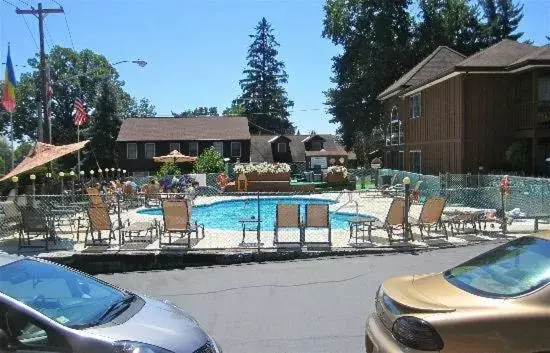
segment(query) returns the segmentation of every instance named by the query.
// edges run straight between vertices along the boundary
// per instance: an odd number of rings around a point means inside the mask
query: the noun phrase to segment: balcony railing
[[[538,102],[535,106],[535,103],[531,102],[523,102],[515,105],[513,113],[512,127],[516,129],[529,129],[533,128],[534,121],[535,115],[536,117],[537,125],[542,124],[550,124],[550,102]]]

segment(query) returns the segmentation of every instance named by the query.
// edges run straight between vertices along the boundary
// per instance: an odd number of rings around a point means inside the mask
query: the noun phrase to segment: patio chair
[[[275,246],[302,246],[302,241],[303,229],[301,224],[300,215],[300,206],[297,204],[277,204],[276,209],[276,214],[274,230],[274,240],[273,242]],[[299,228],[299,237],[298,241],[279,241],[279,229],[285,229],[288,228]]]
[[[321,245],[330,247],[332,245],[331,238],[331,227],[329,213],[329,204],[307,204],[305,212],[305,220],[303,230],[303,243],[309,245]],[[306,242],[306,228],[315,228],[320,229],[324,228],[328,229],[328,240],[325,242]]]
[[[431,197],[426,200],[423,206],[418,219],[409,218],[409,231],[411,231],[413,226],[419,227],[421,238],[424,239],[424,234],[423,230],[427,228],[427,234],[428,238],[436,239],[437,238],[446,238],[448,241],[448,234],[444,222],[442,222],[442,215],[446,203],[446,199],[442,197]],[[441,236],[430,236],[431,226],[436,228],[441,226],[445,234]]]
[[[21,217],[21,226],[19,230],[18,249],[25,248],[44,248],[47,252],[48,248],[48,240],[53,240],[55,244],[55,232],[53,220],[47,216],[43,210],[28,206],[20,207]],[[44,241],[44,245],[32,245],[30,237],[31,233],[37,236],[41,236]]]
[[[94,245],[98,243],[102,244],[105,239],[102,238],[102,231],[108,231],[109,235],[107,240],[109,245],[111,244],[111,240],[116,238],[115,231],[118,230],[120,231],[120,227],[114,224],[113,223],[110,217],[109,208],[106,204],[95,204],[91,203],[88,209],[88,213],[89,227],[86,231],[84,243],[85,246]],[[91,243],[88,242],[88,236],[89,232],[91,236]],[[94,232],[97,232],[98,238],[94,238]]]
[[[162,204],[164,226],[160,233],[159,240],[159,246],[166,245],[181,245],[172,243],[172,233],[179,233],[182,239],[187,235],[188,239],[187,246],[189,249],[191,246],[191,234],[195,233],[197,241],[199,228],[202,228],[202,238],[204,238],[204,226],[197,223],[196,221],[192,225],[190,218],[191,212],[189,212],[189,203],[185,200],[165,200]],[[168,243],[163,242],[164,233],[168,233]]]
[[[374,222],[371,229],[382,229],[387,232],[390,245],[395,241],[398,241],[393,239],[395,229],[396,230],[403,230],[405,221],[404,216],[405,204],[405,200],[402,198],[397,198],[397,197],[393,199],[385,219],[384,222]],[[399,241],[408,241],[404,238]]]
[[[86,188],[86,193],[89,197],[90,203],[93,204],[104,204],[104,202],[99,190],[95,188],[91,187],[87,187],[89,188]]]
[[[145,206],[150,206],[150,201],[154,201],[158,204],[162,203],[161,202],[160,195],[160,184],[148,184],[146,188],[145,189]]]

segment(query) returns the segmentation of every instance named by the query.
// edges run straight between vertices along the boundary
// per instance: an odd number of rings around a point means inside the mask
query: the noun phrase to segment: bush
[[[196,159],[194,171],[197,173],[221,173],[225,171],[225,167],[222,155],[217,152],[212,146],[210,148],[202,152],[202,154]]]
[[[524,171],[527,169],[527,165],[529,158],[529,147],[526,141],[516,141],[509,146],[505,153],[505,158],[508,163],[515,169],[520,171]]]
[[[162,178],[166,176],[180,175],[181,171],[178,166],[174,163],[164,163],[157,172],[156,175],[158,179]]]

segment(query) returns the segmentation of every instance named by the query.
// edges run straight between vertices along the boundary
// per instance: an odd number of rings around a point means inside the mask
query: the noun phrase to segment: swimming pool
[[[257,217],[257,199],[253,198],[243,198],[234,200],[220,201],[205,205],[198,205],[193,207],[192,220],[203,224],[207,228],[212,228],[228,230],[237,230],[242,229],[238,220],[244,218]],[[260,199],[260,217],[264,220],[261,224],[261,229],[266,230],[273,230],[275,222],[275,212],[277,203],[301,204],[301,216],[305,215],[305,204],[333,204],[335,201],[323,199],[307,198],[293,198],[275,197]],[[354,215],[349,213],[331,212],[330,216],[332,228],[348,228],[346,220]],[[152,208],[138,211],[139,214],[160,216],[162,213],[162,208]]]

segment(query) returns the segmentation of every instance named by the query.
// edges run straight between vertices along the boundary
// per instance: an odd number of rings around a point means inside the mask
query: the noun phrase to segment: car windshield
[[[98,320],[115,305],[128,297],[125,293],[96,280],[59,266],[30,259],[23,259],[0,267],[0,292],[5,294],[29,306],[61,324],[75,328],[91,326],[98,324]]]
[[[464,290],[477,295],[489,297],[503,298],[519,296],[533,291],[547,284],[550,280],[550,240],[529,236],[520,238],[498,247],[445,272],[445,278],[454,285]]]

